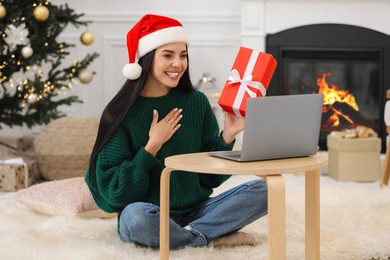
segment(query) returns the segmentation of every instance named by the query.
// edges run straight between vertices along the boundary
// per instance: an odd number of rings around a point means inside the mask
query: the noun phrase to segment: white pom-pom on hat
[[[134,80],[139,78],[142,72],[142,67],[137,63],[130,63],[132,64],[127,64],[123,67],[122,72],[125,77],[131,80]]]
[[[124,76],[130,80],[134,80],[139,78],[142,72],[142,67],[137,62],[137,60],[156,48],[169,43],[178,42],[183,42],[188,45],[189,43],[187,34],[182,25],[179,21],[168,17],[150,14],[147,14],[142,17],[127,34],[127,43],[129,63],[124,66],[122,70]]]

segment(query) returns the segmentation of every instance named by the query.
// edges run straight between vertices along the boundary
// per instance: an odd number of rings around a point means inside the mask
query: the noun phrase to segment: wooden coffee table
[[[305,177],[305,260],[320,260],[320,172],[321,168],[327,165],[328,159],[327,155],[319,153],[313,156],[307,157],[241,163],[209,156],[205,153],[194,153],[172,156],[165,159],[166,168],[162,171],[161,178],[160,203],[160,259],[169,259],[169,213],[170,175],[172,171],[179,170],[193,172],[215,174],[246,175],[254,175],[263,178],[267,181],[268,191],[268,251],[269,259],[278,260],[282,260],[286,258],[286,223],[285,200],[285,189],[284,180],[281,174],[300,173],[304,173]]]

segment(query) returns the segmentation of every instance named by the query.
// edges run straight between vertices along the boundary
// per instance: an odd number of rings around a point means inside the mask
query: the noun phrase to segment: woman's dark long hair
[[[100,121],[97,135],[93,149],[90,158],[88,178],[97,193],[98,189],[96,179],[96,165],[98,154],[104,146],[112,137],[115,133],[122,125],[127,115],[137,99],[144,86],[155,54],[155,49],[141,58],[138,62],[142,68],[142,72],[140,78],[136,80],[127,80],[119,91],[108,104],[103,111]],[[189,76],[189,66],[184,73],[179,82],[177,88],[184,92],[189,92],[194,89]],[[187,65],[189,61],[187,57]]]

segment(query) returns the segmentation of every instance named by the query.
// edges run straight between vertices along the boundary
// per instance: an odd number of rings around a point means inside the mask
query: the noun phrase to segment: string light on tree
[[[49,16],[49,11],[47,7],[42,5],[36,6],[33,12],[34,18],[38,21],[43,22],[47,20]]]
[[[94,40],[94,37],[92,33],[88,31],[84,32],[83,32],[80,38],[80,40],[84,45],[88,45],[87,46],[92,44]]]

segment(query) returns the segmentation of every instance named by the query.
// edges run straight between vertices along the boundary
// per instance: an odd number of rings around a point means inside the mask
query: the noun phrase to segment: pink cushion
[[[98,208],[93,199],[90,191],[85,182],[83,176],[55,181],[50,181],[34,185],[30,187],[17,192],[17,200],[26,206],[39,213],[47,215],[55,215],[76,216],[86,218],[108,218],[116,216],[116,214],[107,213]]]

